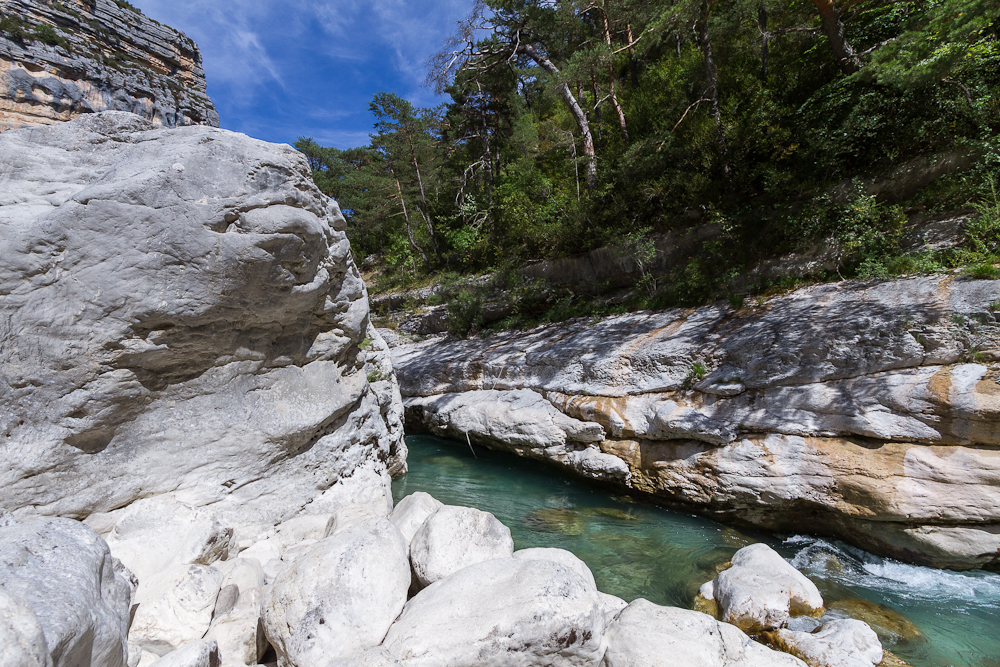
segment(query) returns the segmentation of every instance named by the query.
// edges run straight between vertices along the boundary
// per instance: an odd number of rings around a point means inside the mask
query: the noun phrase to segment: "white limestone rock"
[[[473,391],[412,398],[405,402],[407,411],[421,414],[424,425],[438,435],[464,440],[467,434],[478,440],[542,449],[572,442],[599,442],[604,439],[604,429],[598,424],[567,417],[537,392],[524,389],[512,391]]]
[[[737,626],[747,632],[753,633],[785,627],[792,615],[816,615],[823,610],[823,599],[816,586],[766,544],[758,543],[740,549],[732,558],[732,567],[721,572],[714,581],[702,586],[700,592],[707,599],[717,601],[722,620]]]
[[[107,539],[112,555],[117,558],[139,578],[140,583],[174,565],[200,564],[207,565],[228,558],[233,529],[219,520],[213,512],[192,507],[165,497],[158,497],[140,500],[130,505],[120,515]]]
[[[872,667],[880,664],[883,659],[883,649],[876,633],[867,623],[853,619],[840,619],[825,623],[809,633],[799,632],[783,629],[777,631],[778,644],[782,650],[800,658],[812,667]]]
[[[223,614],[216,613],[205,639],[217,641],[222,667],[240,667],[257,664],[268,647],[262,621],[263,603],[266,591],[261,587],[240,590],[235,605]]]
[[[621,611],[609,625],[606,635],[608,646],[603,663],[603,667],[806,667],[802,661],[790,655],[774,651],[757,643],[736,627],[717,621],[708,615],[693,611],[656,605],[640,598],[634,601]]]
[[[264,586],[265,582],[263,570],[260,562],[255,559],[239,558],[217,562],[212,566],[223,574],[221,589],[230,586],[236,586],[241,593]]]
[[[515,551],[512,558],[523,560],[545,560],[560,563],[579,573],[596,591],[596,583],[592,572],[585,562],[568,550],[557,548],[529,548]]]
[[[413,537],[426,520],[430,516],[440,508],[444,507],[442,503],[427,493],[419,491],[405,497],[397,504],[389,518],[392,523],[397,526],[409,546]]]
[[[175,565],[141,583],[135,600],[138,604],[129,633],[129,641],[147,652],[163,656],[205,636],[210,627],[224,575],[213,567],[202,565]]]
[[[606,619],[609,623],[617,613],[621,611],[627,607],[629,603],[623,599],[613,595],[598,591],[599,599],[605,614]]]
[[[219,648],[215,640],[203,640],[190,643],[162,657],[154,662],[151,667],[216,667],[220,666]]]
[[[85,663],[107,667],[123,667],[128,659],[127,636],[133,584],[120,564],[116,566],[106,544],[92,529],[77,521],[59,518],[38,518],[21,520],[0,512],[0,588],[9,600],[6,608],[11,615],[3,624],[6,632],[15,631],[17,636],[10,648],[31,660],[37,660],[35,623],[43,632],[51,662],[56,667],[74,667]],[[35,622],[24,612],[26,607],[33,611]]]
[[[308,667],[352,656],[379,645],[406,601],[411,576],[404,539],[395,526],[386,519],[374,519],[350,527],[317,543],[287,566],[272,583],[265,602],[263,616],[266,635],[277,654],[281,667]]]
[[[402,432],[391,376],[377,392],[367,380],[365,367],[388,359],[387,348],[360,349],[369,328],[367,295],[345,234],[346,222],[336,203],[316,189],[306,159],[292,148],[209,127],[158,128],[128,112],[87,113],[67,123],[0,133],[0,161],[7,175],[0,182],[0,311],[0,362],[6,370],[0,382],[0,489],[0,509],[77,517],[108,513],[141,499],[167,495],[193,507],[210,507],[226,525],[279,524],[367,463],[378,476],[401,448]]]
[[[395,659],[389,652],[382,648],[375,648],[364,652],[354,657],[329,663],[329,667],[402,667],[402,663]]]
[[[41,626],[34,612],[28,604],[9,595],[0,587],[0,664],[12,667],[52,667],[52,662]]]
[[[431,585],[410,600],[386,637],[382,646],[408,667],[594,667],[604,654],[604,614],[596,590],[574,570],[553,561],[529,561],[506,558],[477,563]]]
[[[427,586],[471,565],[484,561],[511,557],[513,553],[513,541],[509,529],[491,514],[477,509],[445,505],[428,517],[410,542],[410,560],[415,576],[421,586]]]

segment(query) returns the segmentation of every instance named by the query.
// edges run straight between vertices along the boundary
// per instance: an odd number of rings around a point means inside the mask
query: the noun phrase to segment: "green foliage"
[[[433,62],[430,79],[451,97],[441,109],[421,109],[391,92],[376,93],[371,104],[374,122],[370,145],[341,152],[302,137],[295,145],[307,156],[319,188],[342,203],[353,248],[381,268],[380,286],[406,286],[440,273],[502,272],[534,260],[560,258],[608,245],[621,252],[623,274],[638,276],[630,300],[603,303],[597,294],[572,294],[511,282],[508,325],[609,312],[616,308],[691,306],[722,298],[742,306],[735,292],[788,289],[802,282],[842,277],[885,279],[908,273],[927,273],[1000,260],[1000,206],[995,189],[1000,172],[1000,42],[996,0],[871,0],[840,4],[845,35],[857,56],[857,71],[841,71],[813,3],[785,0],[704,3],[691,0],[608,0],[588,4],[557,0],[477,0],[473,18]],[[976,208],[966,249],[903,255],[900,246],[910,204],[935,212],[960,210],[971,201]],[[739,281],[763,259],[824,244],[835,243],[842,257],[838,267],[802,278],[760,281],[749,288]],[[709,226],[721,233],[672,261],[668,276],[655,272],[654,234]],[[485,293],[471,287],[440,296],[455,313],[454,333],[465,334],[482,327]],[[969,156],[970,167],[946,173],[926,188],[881,185],[904,180],[941,156]],[[597,179],[588,179],[588,146],[581,121],[566,100],[565,84],[583,112],[593,145]],[[762,41],[761,18],[766,15],[769,40]]]
[[[378,369],[374,369],[367,372],[366,376],[367,380],[370,384],[388,379],[389,377],[387,374]]]
[[[698,361],[693,364],[684,380],[683,385],[684,389],[689,389],[697,382],[703,379],[707,373],[707,368],[702,362]]]
[[[22,42],[29,37],[24,21],[19,17],[15,15],[0,15],[0,32],[13,41]]]
[[[466,336],[471,332],[480,328],[483,323],[483,297],[477,290],[469,288],[462,288],[456,292],[446,306],[448,317],[448,330],[451,334],[462,337]]]
[[[983,262],[967,267],[963,274],[973,279],[990,280],[994,280],[1000,277],[1000,270],[992,263]]]
[[[67,44],[66,40],[58,35],[56,31],[51,25],[45,24],[38,24],[33,31],[33,37],[39,41],[51,46],[61,45],[65,47]]]

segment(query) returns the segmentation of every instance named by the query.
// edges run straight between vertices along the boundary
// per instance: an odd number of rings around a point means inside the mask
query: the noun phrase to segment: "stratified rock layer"
[[[31,0],[0,0],[0,14],[20,21],[20,29],[0,33],[0,132],[17,127],[44,125],[69,120],[81,114],[112,110],[133,112],[157,125],[170,127],[197,124],[218,126],[220,120],[207,93],[200,52],[194,42],[183,34],[142,15],[127,3],[110,0],[66,0],[62,3]]]
[[[824,532],[868,549],[908,561],[960,569],[1000,566],[1000,369],[999,282],[936,276],[881,283],[841,283],[811,287],[736,311],[721,306],[616,316],[597,322],[578,320],[472,340],[436,339],[397,346],[392,352],[411,426],[561,464],[577,472],[712,515],[773,530]],[[528,389],[562,413],[555,417],[524,397]],[[603,442],[578,436],[603,427]],[[617,459],[627,474],[608,464],[602,457]],[[507,407],[532,404],[531,413]]]
[[[67,123],[4,132],[0,141],[0,369],[0,509],[80,518],[107,535],[126,506],[138,499],[164,495],[194,508],[208,506],[223,525],[276,524],[297,514],[329,514],[343,481],[368,490],[388,513],[386,464],[402,454],[399,395],[383,343],[369,326],[367,294],[351,256],[339,207],[315,188],[305,158],[291,148],[204,126],[158,129],[132,113],[87,114]]]

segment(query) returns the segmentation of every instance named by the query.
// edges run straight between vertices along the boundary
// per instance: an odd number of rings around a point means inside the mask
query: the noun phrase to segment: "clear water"
[[[716,575],[716,566],[726,562],[741,547],[760,540],[769,544],[817,583],[834,617],[846,616],[845,608],[866,605],[881,616],[883,646],[916,667],[1000,667],[1000,575],[981,572],[959,573],[917,567],[879,558],[837,542],[802,536],[777,536],[738,531],[706,519],[636,503],[561,474],[557,469],[476,447],[474,455],[467,444],[426,436],[407,436],[410,474],[392,484],[395,501],[415,491],[425,491],[447,504],[470,506],[489,511],[510,527],[516,548],[559,547],[572,551],[591,567],[600,589],[630,601],[640,596],[660,605],[690,607],[699,586]],[[798,621],[808,630],[808,621]]]

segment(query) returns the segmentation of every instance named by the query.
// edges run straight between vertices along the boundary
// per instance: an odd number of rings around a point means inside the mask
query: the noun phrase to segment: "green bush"
[[[984,262],[967,267],[964,272],[966,276],[974,279],[989,280],[997,279],[1000,275],[1000,269],[990,263]]]
[[[449,301],[446,308],[448,315],[448,330],[452,335],[463,337],[482,326],[484,320],[482,296],[475,289],[463,288],[455,292]]]
[[[23,42],[28,36],[23,20],[16,16],[12,15],[0,17],[0,33],[4,34],[13,41]]]

